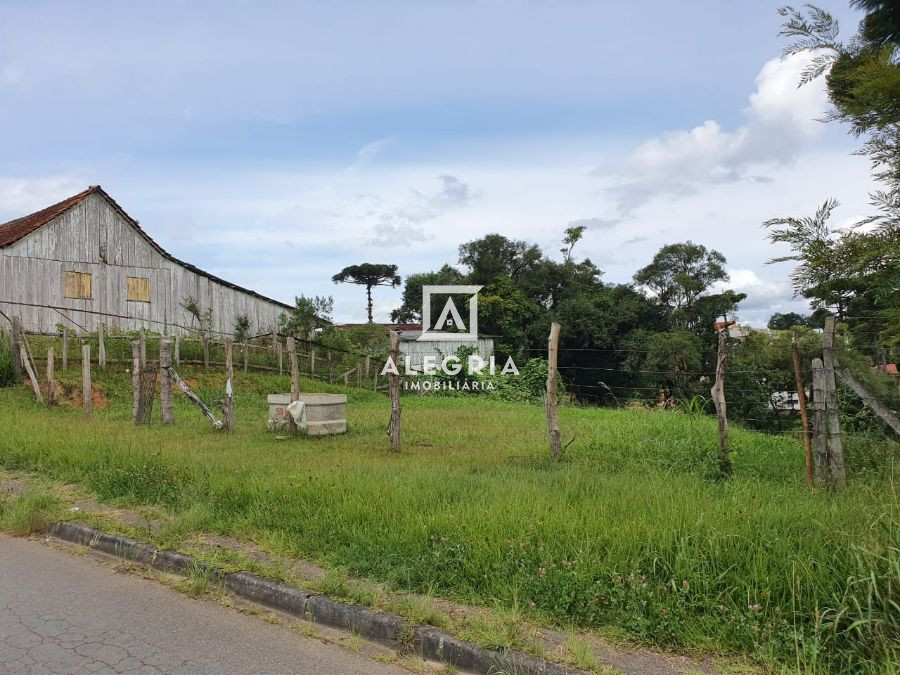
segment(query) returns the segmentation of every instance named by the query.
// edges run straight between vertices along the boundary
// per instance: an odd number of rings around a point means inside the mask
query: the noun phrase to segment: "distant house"
[[[455,341],[433,340],[429,339],[419,340],[422,333],[422,323],[387,323],[382,325],[391,330],[399,333],[400,339],[399,347],[401,367],[404,357],[408,357],[411,371],[421,372],[424,357],[429,356],[434,358],[436,364],[440,364],[443,358],[456,354],[460,348],[468,348],[474,354],[478,354],[486,363],[494,353],[494,339],[489,336],[481,336],[476,340]],[[344,324],[344,329],[362,324]],[[502,362],[497,368],[502,368]]]
[[[35,213],[0,225],[0,309],[9,316],[18,315],[27,331],[54,333],[58,324],[94,331],[100,323],[124,330],[144,329],[178,334],[195,327],[192,316],[181,306],[186,296],[195,299],[201,311],[212,310],[212,331],[231,334],[238,316],[247,315],[254,333],[273,329],[279,315],[292,307],[224,280],[172,256],[156,243],[100,186],[94,186],[76,195]]]

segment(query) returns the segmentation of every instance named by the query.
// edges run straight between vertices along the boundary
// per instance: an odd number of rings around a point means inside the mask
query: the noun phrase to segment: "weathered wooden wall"
[[[252,333],[261,333],[272,329],[285,306],[229,286],[189,269],[166,257],[138,231],[101,194],[93,194],[41,228],[6,248],[0,248],[0,307],[7,315],[19,315],[28,331],[53,332],[59,322],[73,329],[79,325],[93,332],[99,323],[123,330],[136,330],[142,327],[157,332],[184,333],[178,326],[191,327],[191,317],[180,305],[186,295],[195,298],[202,309],[213,308],[213,331],[231,334],[237,316],[244,314],[250,317]],[[85,272],[92,274],[92,299],[65,298],[64,288],[66,271]],[[150,278],[150,302],[127,301],[127,276]],[[63,313],[75,323],[67,322],[55,309],[10,305],[3,300],[64,307]],[[105,317],[88,311],[132,317],[128,319]]]

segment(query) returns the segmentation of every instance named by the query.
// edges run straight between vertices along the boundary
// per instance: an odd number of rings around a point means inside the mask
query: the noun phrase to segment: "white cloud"
[[[0,223],[37,211],[86,189],[87,183],[76,178],[68,176],[52,176],[41,178],[32,179],[16,178],[0,178]]]
[[[622,163],[611,163],[596,172],[612,179],[611,193],[617,198],[622,213],[628,213],[656,196],[689,194],[711,184],[745,180],[765,183],[769,177],[757,175],[769,166],[788,162],[824,132],[824,125],[816,120],[826,112],[827,98],[823,82],[818,80],[803,87],[797,88],[801,73],[811,57],[807,54],[796,54],[767,61],[756,78],[756,90],[749,96],[749,106],[743,111],[747,122],[732,131],[725,129],[716,121],[708,120],[689,130],[675,130],[643,142]]]
[[[454,175],[444,174],[438,176],[441,186],[440,190],[429,196],[417,190],[414,191],[412,200],[408,203],[394,208],[381,214],[374,228],[375,237],[370,240],[371,245],[389,247],[408,246],[414,243],[423,242],[433,238],[433,233],[426,231],[422,224],[437,218],[447,212],[466,207],[477,196],[468,185]]]

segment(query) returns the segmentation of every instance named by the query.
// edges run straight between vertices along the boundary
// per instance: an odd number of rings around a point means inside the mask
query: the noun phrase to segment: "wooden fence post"
[[[62,368],[63,370],[67,370],[68,366],[68,329],[65,327],[63,327],[62,342],[62,352],[61,356]]]
[[[226,394],[224,412],[224,429],[229,433],[233,432],[234,420],[233,381],[233,345],[231,339],[225,339],[225,346],[226,385]]]
[[[791,354],[802,424],[803,434],[803,444],[805,453],[806,465],[806,478],[808,487],[812,488],[814,484],[814,475],[812,453],[810,439],[810,429],[805,388],[802,374],[798,348],[795,337],[793,337],[791,343]]]
[[[829,473],[832,487],[837,490],[843,489],[845,482],[844,465],[836,387],[834,342],[835,334],[835,320],[833,315],[825,318],[825,324],[823,344],[823,359],[826,395],[826,414],[828,445]]]
[[[153,404],[156,392],[157,369],[145,368],[140,372],[139,383],[139,397],[135,422],[136,425],[149,425],[151,420]]]
[[[390,441],[391,450],[395,452],[400,452],[401,448],[400,423],[402,408],[400,397],[400,379],[395,367],[393,372],[389,374],[389,390],[391,405],[391,414],[388,433]],[[395,331],[390,331],[390,357],[396,367],[399,351],[399,333]]]
[[[242,343],[243,368],[244,372],[248,372],[249,354],[249,345],[246,339]]]
[[[10,329],[7,335],[7,339],[9,344],[10,353],[12,356],[13,360],[14,374],[15,372],[15,366],[17,358],[17,354],[18,350],[16,341],[15,336],[15,325],[13,322],[12,318],[10,318]]]
[[[98,366],[101,368],[105,368],[106,364],[106,352],[104,334],[104,323],[100,323],[98,326]]]
[[[548,341],[548,373],[546,386],[547,392],[546,411],[551,458],[555,461],[559,460],[562,454],[561,435],[558,414],[558,348],[560,325],[553,321]]]
[[[828,448],[825,430],[826,424],[826,400],[824,370],[823,360],[816,358],[812,360],[813,392],[813,434],[812,443],[813,447],[816,479],[821,483],[828,483]]]
[[[278,372],[279,376],[283,375],[283,344],[279,338],[276,342],[276,349]]]
[[[363,363],[357,363],[356,372],[356,386],[357,388],[361,387],[361,376]]]
[[[310,375],[313,376],[315,375],[315,369],[316,355],[315,350],[311,345],[309,350],[310,368]]]
[[[724,389],[725,383],[726,362],[728,354],[727,329],[719,330],[717,361],[714,384],[711,391],[717,417],[719,438],[719,471],[724,476],[730,476],[732,472],[732,465],[729,452],[728,441],[728,432],[727,409]]]
[[[85,343],[82,347],[82,379],[83,401],[83,413],[85,418],[90,419],[92,415],[92,391],[91,376],[90,353],[90,345]]]
[[[161,420],[163,424],[173,424],[175,420],[174,415],[173,402],[172,381],[169,368],[170,369],[172,365],[171,356],[172,343],[167,339],[163,339],[160,343],[159,361],[160,369],[160,396]]]
[[[203,356],[203,364],[204,370],[208,370],[209,368],[210,353],[209,344],[209,335],[207,331],[202,332]]]
[[[333,365],[332,354],[330,350],[326,352],[328,364],[328,380],[329,384],[333,384]]]
[[[53,347],[49,347],[48,349],[46,369],[47,367],[47,386],[48,390],[47,397],[47,402],[48,406],[54,405],[55,401],[54,363],[55,353]]]
[[[132,353],[132,377],[133,399],[133,422],[137,424],[137,418],[140,395],[140,378],[141,374],[140,351],[140,341],[131,341]]]
[[[366,355],[364,360],[365,376],[367,380],[370,375],[371,358],[370,355]]]
[[[173,358],[174,362],[174,367],[176,368],[180,367],[180,337],[177,333],[174,338],[174,356]]]
[[[298,362],[295,342],[293,337],[287,337],[287,348],[289,356],[290,365],[291,387],[290,398],[291,402],[299,400],[300,386]],[[289,432],[296,433],[298,429],[293,417],[289,415],[288,420]]]
[[[11,350],[13,362],[13,371],[16,378],[18,379],[23,371],[24,365],[20,348],[23,338],[21,320],[17,315],[11,318],[11,342],[12,346]]]
[[[146,368],[147,360],[146,339],[146,335],[145,330],[142,326],[139,332],[140,358],[140,365],[141,369]]]

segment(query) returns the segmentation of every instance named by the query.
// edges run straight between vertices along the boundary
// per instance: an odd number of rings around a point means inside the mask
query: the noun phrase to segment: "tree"
[[[541,261],[542,253],[538,246],[524,241],[511,240],[499,234],[489,234],[479,239],[463,244],[459,248],[459,263],[469,269],[468,279],[471,284],[488,284],[502,276],[516,277],[528,271]]]
[[[771,330],[788,330],[796,326],[808,326],[809,317],[793,312],[788,313],[774,313],[770,318],[766,326]]]
[[[365,286],[367,295],[367,304],[368,322],[373,323],[373,313],[372,288],[376,286],[388,286],[394,289],[402,283],[401,278],[397,273],[397,265],[365,263],[346,267],[332,277],[333,283],[350,283]]]
[[[867,12],[856,36],[847,44],[840,42],[837,22],[831,14],[813,5],[806,5],[800,10],[787,6],[778,11],[786,20],[779,35],[795,40],[786,48],[785,53],[813,52],[814,56],[800,81],[801,86],[825,74],[830,99],[834,107],[828,119],[849,123],[852,134],[868,137],[859,153],[869,155],[876,171],[875,177],[891,184],[890,194],[896,198],[900,187],[900,64],[897,57],[900,32],[900,7],[895,0],[855,0],[850,4]]]
[[[291,309],[289,313],[282,313],[278,318],[279,332],[303,340],[309,340],[317,327],[328,324],[331,320],[331,314],[333,310],[333,299],[329,296],[316,296],[309,298],[302,295],[295,298],[295,307]]]
[[[250,336],[251,321],[247,314],[241,314],[236,317],[233,334],[234,338],[237,342],[242,342]]]
[[[460,285],[465,283],[465,277],[460,271],[446,263],[439,271],[410,274],[405,280],[401,306],[391,312],[391,320],[398,323],[408,323],[422,320],[422,286],[427,285]]]
[[[581,239],[586,228],[585,226],[571,226],[565,229],[565,235],[563,239],[564,246],[561,250],[564,262],[568,263],[572,262],[572,252],[574,247]]]
[[[858,343],[869,342],[870,348],[894,342],[899,331],[895,318],[900,312],[900,219],[900,52],[897,45],[900,34],[900,5],[894,0],[855,0],[850,4],[867,12],[855,37],[847,44],[838,41],[838,23],[828,12],[808,4],[801,11],[787,6],[779,12],[787,18],[780,34],[794,39],[785,52],[814,51],[815,55],[800,82],[800,86],[825,74],[833,110],[829,119],[847,123],[852,133],[867,138],[858,152],[871,158],[875,178],[888,186],[869,195],[877,213],[848,229],[831,228],[827,222],[838,202],[828,199],[812,218],[776,218],[765,223],[773,229],[769,240],[789,244],[793,254],[775,259],[771,262],[794,261],[799,263],[791,275],[796,293],[809,299],[814,309],[834,309],[840,318],[848,315]]]
[[[651,263],[637,272],[633,278],[637,284],[650,290],[659,302],[668,307],[673,315],[690,306],[717,281],[727,280],[728,276],[724,268],[727,259],[716,250],[708,250],[703,245],[687,242],[663,246],[654,257]]]
[[[211,330],[213,318],[213,311],[211,307],[201,311],[198,301],[191,296],[186,296],[182,299],[181,306],[191,317],[192,327],[195,321],[201,333],[207,333]]]

